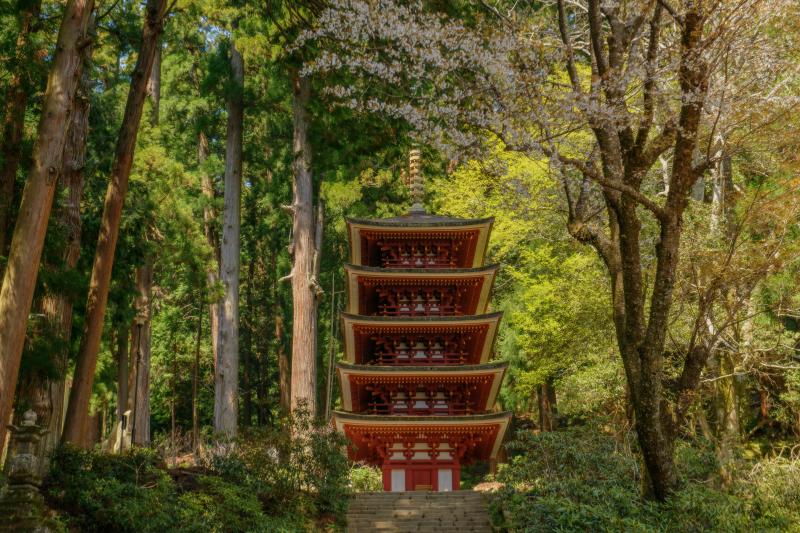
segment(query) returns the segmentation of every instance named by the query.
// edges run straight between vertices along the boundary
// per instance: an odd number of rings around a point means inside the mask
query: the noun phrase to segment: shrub
[[[51,506],[66,514],[68,525],[83,531],[165,531],[178,530],[179,524],[174,509],[177,497],[174,483],[166,472],[158,467],[159,459],[152,451],[142,448],[137,448],[118,455],[113,455],[84,450],[70,446],[63,446],[57,450],[51,462],[51,471],[45,486],[45,493]]]
[[[383,479],[381,469],[363,464],[355,464],[350,468],[349,475],[349,483],[350,487],[353,492],[374,492],[383,490]]]
[[[229,481],[246,485],[259,496],[266,509],[279,513],[303,514],[309,516],[329,514],[342,519],[349,499],[348,477],[349,465],[343,452],[347,441],[330,426],[314,420],[306,412],[301,414],[285,419],[277,428],[259,428],[251,430],[233,443],[221,443],[208,457],[208,466],[213,472]]]
[[[583,427],[535,435],[529,431],[520,431],[508,446],[511,456],[510,462],[499,469],[498,480],[505,485],[492,497],[493,520],[511,531],[579,531],[686,532],[705,531],[750,533],[754,531],[800,531],[800,485],[797,481],[800,470],[800,461],[777,458],[760,462],[748,473],[740,476],[728,490],[716,488],[717,465],[712,451],[701,444],[679,443],[676,453],[676,465],[681,486],[665,503],[646,502],[640,496],[640,470],[637,458],[630,450],[630,443],[619,443],[595,428]]]
[[[138,447],[120,454],[111,454],[66,446],[56,450],[44,490],[49,506],[60,513],[68,528],[88,532],[226,532],[252,532],[289,533],[323,529],[332,522],[342,523],[349,495],[347,460],[343,454],[343,438],[329,427],[311,421],[306,415],[286,422],[280,429],[263,429],[252,432],[233,442],[221,442],[214,446],[205,466],[168,471],[156,450]]]
[[[303,531],[303,520],[272,518],[266,514],[258,497],[244,486],[225,481],[216,476],[200,475],[196,481],[198,486],[195,490],[184,492],[178,498],[178,505],[176,509],[181,518],[181,531],[196,533],[211,531],[264,532],[285,531],[290,532]],[[278,528],[275,524],[282,524]]]

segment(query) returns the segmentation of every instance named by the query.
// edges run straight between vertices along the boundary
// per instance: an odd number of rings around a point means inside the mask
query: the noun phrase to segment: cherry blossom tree
[[[691,334],[677,362],[664,356],[675,290],[684,215],[691,199],[701,193],[704,177],[725,158],[754,143],[778,117],[797,106],[797,45],[782,28],[798,18],[798,6],[787,0],[562,0],[528,4],[482,1],[479,6],[444,13],[426,3],[385,0],[333,0],[319,17],[317,26],[301,35],[300,42],[321,42],[324,52],[306,65],[306,73],[325,73],[328,80],[340,74],[342,82],[328,87],[329,98],[353,109],[401,118],[411,124],[421,139],[453,155],[481,149],[489,135],[506,149],[548,159],[562,183],[568,232],[580,242],[593,247],[607,266],[616,334],[648,480],[648,494],[662,501],[677,484],[674,462],[675,440],[695,397],[713,339]]]

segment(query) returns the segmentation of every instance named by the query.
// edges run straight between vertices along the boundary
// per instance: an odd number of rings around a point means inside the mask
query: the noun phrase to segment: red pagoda
[[[487,313],[488,299],[498,266],[484,266],[485,253],[493,219],[458,219],[427,214],[422,207],[422,181],[419,170],[419,153],[412,152],[410,173],[413,205],[407,216],[376,220],[347,220],[351,263],[345,266],[348,288],[348,309],[342,315],[345,361],[336,365],[341,385],[343,410],[334,412],[334,424],[351,440],[350,458],[382,467],[384,491],[449,491],[459,489],[461,465],[496,459],[511,413],[495,411],[495,402],[507,364],[490,361],[501,313]]]

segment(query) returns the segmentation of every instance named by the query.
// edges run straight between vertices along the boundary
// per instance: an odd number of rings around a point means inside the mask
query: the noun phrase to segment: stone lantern
[[[23,414],[20,425],[9,425],[11,435],[6,465],[7,484],[0,494],[0,530],[47,532],[51,530],[45,525],[44,512],[44,501],[39,490],[42,482],[40,459],[38,455],[40,440],[48,430],[37,425],[37,416],[34,411],[29,410]]]

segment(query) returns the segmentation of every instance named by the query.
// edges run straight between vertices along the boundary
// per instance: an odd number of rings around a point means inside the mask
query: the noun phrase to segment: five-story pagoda
[[[483,265],[492,219],[471,220],[428,215],[422,206],[422,184],[418,151],[412,152],[410,164],[412,207],[406,216],[376,220],[347,220],[351,263],[346,265],[348,308],[342,315],[345,361],[336,365],[341,385],[343,411],[334,412],[334,423],[351,440],[350,458],[382,467],[384,490],[398,491],[415,490],[449,491],[459,489],[461,464],[496,459],[511,414],[495,411],[494,406],[506,364],[489,362],[501,313],[486,313],[497,265]]]

